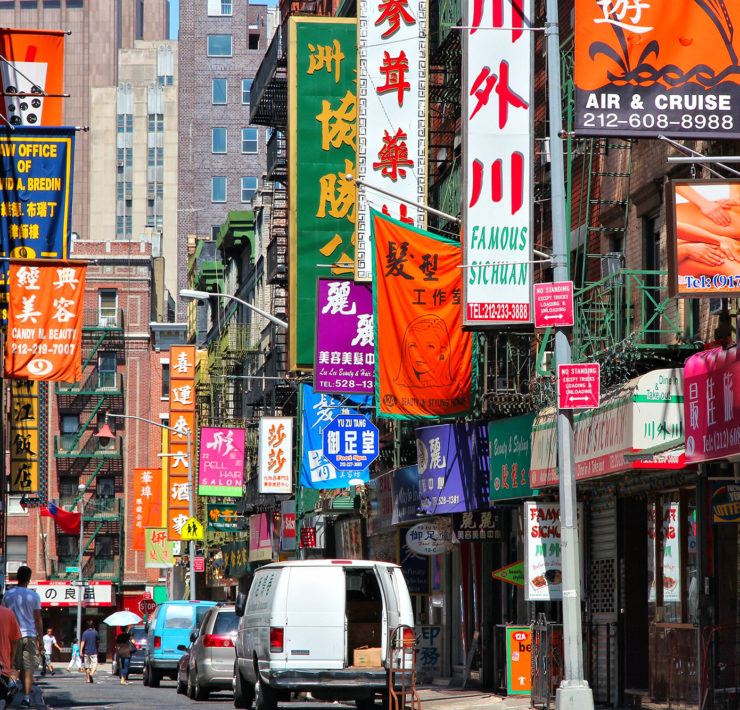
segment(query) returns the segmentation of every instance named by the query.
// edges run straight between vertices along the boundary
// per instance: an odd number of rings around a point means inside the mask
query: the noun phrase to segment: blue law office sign
[[[323,454],[337,470],[346,471],[359,471],[367,468],[379,456],[379,435],[377,427],[365,416],[358,414],[351,414],[338,416],[323,429]]]

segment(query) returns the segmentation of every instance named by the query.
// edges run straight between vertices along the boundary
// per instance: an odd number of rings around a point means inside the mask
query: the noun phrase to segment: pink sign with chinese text
[[[530,322],[533,277],[532,251],[533,67],[533,32],[529,30],[533,19],[531,0],[514,0],[510,2],[486,2],[482,0],[464,0],[461,36],[463,43],[463,97],[462,118],[463,140],[463,231],[464,297],[463,324],[471,327]]]
[[[261,513],[249,516],[249,561],[267,561],[272,559],[272,514]]]
[[[562,409],[584,409],[595,408],[599,406],[600,381],[600,365],[596,363],[579,363],[577,364],[566,364],[558,366],[558,406]]]
[[[726,350],[718,348],[702,352],[688,358],[684,370],[685,458],[687,463],[698,463],[740,454],[740,359],[738,355],[738,345]]]
[[[245,430],[236,428],[202,427],[200,431],[200,448],[198,490],[199,495],[241,497],[243,493]]]
[[[573,281],[559,282],[535,284],[534,289],[534,319],[536,328],[572,326],[574,322],[573,293]]]

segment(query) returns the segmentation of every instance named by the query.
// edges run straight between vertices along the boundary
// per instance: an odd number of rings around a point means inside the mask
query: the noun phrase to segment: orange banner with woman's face
[[[376,407],[378,416],[405,418],[459,416],[471,412],[473,383],[473,335],[462,330],[462,253],[460,244],[408,225],[374,211],[371,215],[375,255],[374,282],[376,382]]]
[[[7,339],[5,357],[5,377],[30,380],[75,382],[81,380],[82,370],[81,350],[86,268],[86,262],[74,261],[30,260],[10,262],[8,279],[9,301]]]

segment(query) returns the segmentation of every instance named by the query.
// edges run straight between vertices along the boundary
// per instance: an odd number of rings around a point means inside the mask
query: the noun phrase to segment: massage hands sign
[[[678,260],[689,259],[703,265],[715,267],[723,265],[725,260],[740,263],[740,234],[733,231],[732,209],[740,206],[740,201],[732,197],[713,200],[707,199],[690,187],[684,185],[676,187],[676,192],[689,201],[709,222],[702,225],[692,220],[683,220],[681,215],[677,216],[677,244]],[[715,224],[717,229],[711,229]]]

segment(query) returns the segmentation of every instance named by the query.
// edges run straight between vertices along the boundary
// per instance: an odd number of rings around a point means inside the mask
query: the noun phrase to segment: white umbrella
[[[104,623],[110,626],[128,626],[142,622],[142,618],[133,612],[126,610],[113,613],[103,620]]]

